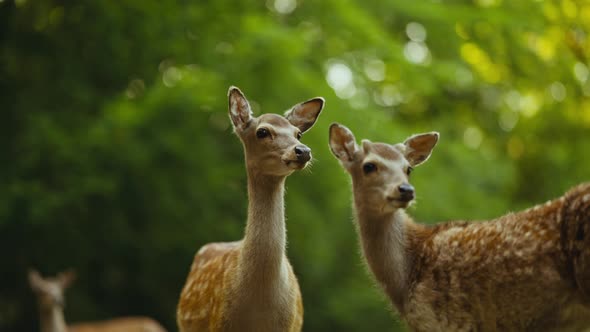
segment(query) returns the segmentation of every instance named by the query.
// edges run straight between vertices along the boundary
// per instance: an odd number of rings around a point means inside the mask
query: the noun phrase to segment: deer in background
[[[36,270],[30,270],[28,276],[30,285],[37,297],[40,313],[40,328],[41,332],[165,332],[165,329],[158,323],[151,318],[143,317],[125,317],[102,321],[71,324],[66,326],[64,315],[65,297],[65,291],[71,284],[75,278],[75,273],[70,270],[60,273],[54,278],[43,278]]]
[[[286,234],[284,210],[284,187],[286,177],[295,171],[303,169],[311,159],[311,150],[300,142],[301,135],[313,126],[324,105],[323,98],[314,98],[296,105],[286,112],[284,117],[276,114],[265,114],[254,118],[247,99],[237,87],[231,87],[228,93],[230,118],[236,133],[244,146],[248,188],[248,214],[244,238],[238,242],[211,243],[204,246],[197,252],[181,294],[177,309],[177,321],[180,331],[250,331],[254,332],[275,331],[301,331],[303,317],[302,301],[298,282],[286,255]]]
[[[511,213],[493,220],[478,222],[451,222],[430,226],[415,223],[404,211],[415,199],[415,191],[409,181],[412,169],[428,159],[440,135],[434,132],[411,136],[402,143],[391,145],[363,140],[359,147],[353,134],[348,128],[335,123],[330,126],[330,149],[351,177],[358,232],[364,257],[376,280],[404,320],[414,331],[579,331],[590,326],[590,182],[573,188],[560,198],[518,213]]]

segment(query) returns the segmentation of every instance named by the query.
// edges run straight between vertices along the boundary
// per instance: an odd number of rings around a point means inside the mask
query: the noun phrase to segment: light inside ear
[[[228,92],[229,106],[229,110],[230,118],[235,128],[244,128],[250,121],[252,116],[252,112],[249,104],[247,100],[241,91],[236,87],[230,87]]]

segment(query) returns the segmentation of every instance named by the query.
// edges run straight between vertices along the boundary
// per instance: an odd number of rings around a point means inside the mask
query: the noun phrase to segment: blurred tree
[[[70,266],[78,270],[79,280],[69,293],[66,315],[69,322],[133,314],[151,315],[175,331],[175,304],[193,255],[204,242],[239,239],[245,222],[246,200],[242,148],[230,131],[225,93],[229,85],[241,86],[257,112],[280,112],[300,100],[321,94],[328,102],[318,124],[302,139],[314,150],[315,162],[311,169],[287,180],[287,210],[291,260],[300,279],[306,309],[304,331],[394,331],[403,329],[365,271],[353,229],[348,181],[327,148],[327,127],[336,120],[350,127],[361,138],[397,143],[413,132],[439,130],[443,137],[429,162],[418,169],[413,179],[420,199],[413,212],[419,220],[434,222],[454,218],[487,219],[555,197],[574,184],[588,179],[590,138],[590,84],[587,54],[590,50],[590,4],[575,1],[511,2],[492,0],[456,1],[299,1],[295,0],[241,1],[140,1],[81,3],[53,0],[0,0],[0,103],[2,107],[0,126],[0,249],[4,256],[0,279],[0,331],[35,331],[37,310],[25,279],[27,267],[35,266],[48,275]]]

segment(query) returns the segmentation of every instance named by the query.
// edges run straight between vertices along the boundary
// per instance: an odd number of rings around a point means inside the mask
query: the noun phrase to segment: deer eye
[[[298,132],[296,136],[298,140],[300,140],[302,136],[302,133],[300,132]]]
[[[373,163],[369,162],[363,165],[363,171],[366,175],[367,174],[371,173],[377,170],[377,166]]]
[[[407,170],[406,168],[406,173],[408,176],[412,173],[413,169],[411,166],[408,166]]]
[[[270,133],[269,133],[268,129],[265,128],[261,128],[257,130],[256,133],[257,138],[261,139],[264,138],[268,137]]]

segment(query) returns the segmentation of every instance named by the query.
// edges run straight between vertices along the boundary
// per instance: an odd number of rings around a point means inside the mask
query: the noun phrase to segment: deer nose
[[[304,145],[300,145],[295,147],[295,154],[299,162],[306,162],[310,160],[311,158],[311,149]]]
[[[415,191],[413,186],[407,183],[403,183],[405,184],[401,184],[398,188],[398,190],[400,194],[402,199],[407,200],[412,200],[414,197],[414,193]]]

